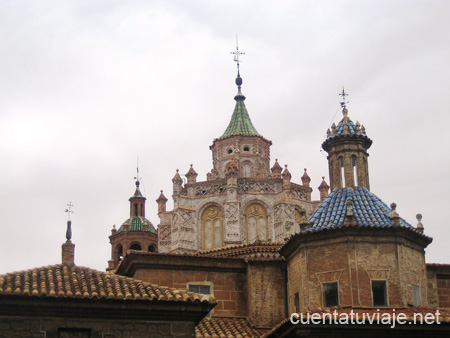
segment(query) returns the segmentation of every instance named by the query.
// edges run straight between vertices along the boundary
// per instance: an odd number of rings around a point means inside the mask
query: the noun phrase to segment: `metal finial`
[[[74,212],[74,211],[71,210],[71,209],[74,205],[73,206],[72,202],[70,202],[66,205],[69,207],[65,209],[65,212],[68,213],[68,219],[70,222],[70,214]]]
[[[241,55],[245,55],[245,52],[243,52],[239,51],[238,44],[238,38],[236,35],[236,51],[232,52],[229,53],[234,55],[234,61],[237,62],[237,66],[238,72],[239,73],[240,60],[239,57]]]
[[[137,174],[136,177],[133,178],[136,180],[136,185],[138,188],[140,184],[139,169],[138,164],[136,170]]]
[[[346,108],[346,104],[350,102],[348,101],[346,101],[346,96],[348,96],[348,95],[345,91],[343,85],[342,90],[342,92],[338,94],[340,95],[338,96],[342,96],[342,101],[340,103],[341,107],[345,109]]]

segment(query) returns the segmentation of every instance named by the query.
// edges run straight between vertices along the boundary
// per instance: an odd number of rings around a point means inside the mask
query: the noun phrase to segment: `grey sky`
[[[450,1],[230,1],[0,1],[0,258],[0,273],[59,263],[67,216],[63,211],[67,202],[74,202],[73,240],[76,245],[75,263],[103,270],[110,256],[109,234],[113,224],[120,225],[129,215],[128,199],[133,193],[136,162],[138,156],[143,190],[147,198],[147,215],[154,225],[158,224],[155,200],[162,188],[169,199],[172,192],[172,178],[177,167],[184,175],[192,162],[202,181],[212,166],[209,144],[225,130],[234,107],[236,66],[230,53],[235,47],[235,34],[239,35],[240,49],[247,54],[242,57],[241,72],[247,108],[257,131],[272,142],[271,165],[277,157],[281,165],[288,164],[294,182],[299,182],[304,168],[308,168],[314,190],[313,198],[318,199],[317,187],[324,175],[329,183],[326,155],[320,149],[330,123],[341,120],[338,94],[343,84],[349,93],[349,117],[365,125],[368,135],[373,141],[369,162],[371,190],[388,204],[397,202],[399,215],[416,226],[415,213],[422,213],[425,233],[435,239],[427,250],[427,262],[450,262],[448,214],[450,182],[449,137],[450,41]]]

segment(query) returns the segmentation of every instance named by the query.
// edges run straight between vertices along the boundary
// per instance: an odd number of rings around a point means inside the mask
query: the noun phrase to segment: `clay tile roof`
[[[256,330],[251,327],[247,319],[239,318],[213,318],[209,319],[205,318],[196,326],[195,331],[195,338],[210,338],[214,337],[221,338],[238,338],[261,337],[265,334],[263,331]]]
[[[268,260],[280,260],[284,259],[278,252],[279,247],[284,243],[282,242],[260,242],[256,242],[224,247],[207,250],[203,250],[199,251],[195,254],[196,256],[217,257],[227,258],[238,257],[244,258],[252,260],[259,260],[263,261]]]
[[[22,296],[68,298],[100,299],[129,300],[170,301],[195,302],[206,302],[215,303],[215,298],[205,295],[189,292],[183,289],[177,289],[159,286],[134,279],[105,272],[98,271],[90,268],[60,264],[42,267],[0,275],[0,296],[17,295]]]

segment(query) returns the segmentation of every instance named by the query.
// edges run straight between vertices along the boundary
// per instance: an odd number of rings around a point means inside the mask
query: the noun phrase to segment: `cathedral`
[[[322,336],[345,337],[377,336],[400,337],[447,337],[450,333],[450,264],[426,264],[425,249],[431,243],[418,213],[417,224],[410,224],[398,215],[395,203],[386,204],[370,190],[368,152],[372,144],[364,126],[350,118],[343,90],[342,119],[328,130],[322,149],[328,153],[329,184],[323,179],[319,186],[320,200],[311,200],[312,189],[306,168],[300,182],[294,183],[289,170],[270,158],[271,141],[259,134],[246,108],[238,62],[237,88],[234,111],[224,133],[211,142],[212,166],[206,181],[197,181],[197,173],[191,164],[185,183],[178,169],[173,178],[173,210],[166,210],[167,198],[162,191],[157,199],[159,223],[156,227],[145,216],[146,197],[142,195],[138,176],[134,193],[130,198],[130,215],[120,227],[111,229],[111,254],[106,273],[76,266],[69,223],[67,240],[62,247],[62,264],[12,273],[0,276],[0,329],[20,337],[191,337],[201,338],[224,337],[315,337]],[[386,322],[363,321],[349,323],[325,321],[330,314],[337,316],[350,315],[360,319],[372,315],[385,316]],[[299,322],[299,314],[314,314],[319,322]],[[404,323],[393,324],[400,313],[405,316]],[[425,325],[416,318],[429,318]]]

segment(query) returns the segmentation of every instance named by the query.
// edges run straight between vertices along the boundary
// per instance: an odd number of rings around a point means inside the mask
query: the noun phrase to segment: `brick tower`
[[[322,147],[328,153],[328,157],[330,181],[331,190],[343,188],[349,188],[357,186],[366,188],[370,190],[368,167],[368,150],[372,144],[372,140],[366,136],[365,127],[360,125],[358,120],[355,125],[348,116],[348,110],[342,102],[343,108],[343,119],[339,122],[337,126],[333,123],[331,130],[327,129],[327,139],[323,142]]]
[[[113,270],[118,264],[127,250],[139,250],[152,252],[157,251],[158,242],[157,231],[149,220],[145,218],[145,203],[146,199],[139,190],[140,183],[138,177],[136,180],[136,189],[134,195],[129,199],[130,203],[130,216],[122,225],[118,230],[114,226],[111,232],[110,240],[112,252],[111,260],[108,263],[108,270]]]

